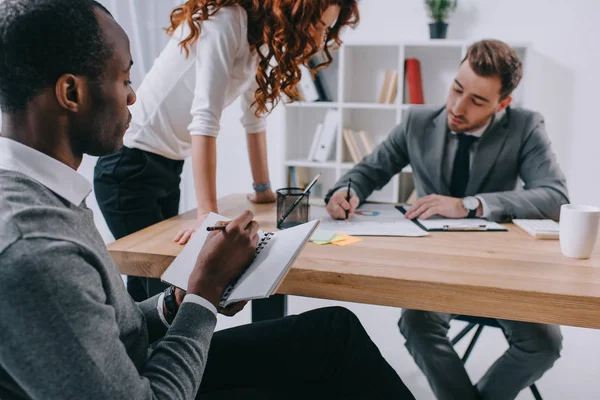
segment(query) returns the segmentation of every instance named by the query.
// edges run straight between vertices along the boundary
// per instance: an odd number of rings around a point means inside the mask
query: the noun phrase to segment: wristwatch
[[[268,182],[264,184],[258,184],[258,185],[253,183],[252,185],[254,190],[257,192],[263,192],[267,190],[271,187],[270,182]]]
[[[175,296],[175,286],[170,286],[164,290],[164,296],[163,301],[167,312],[170,316],[175,317],[179,308]]]
[[[469,196],[462,199],[462,203],[464,208],[466,209],[468,213],[467,218],[472,218],[476,217],[477,211],[478,208],[480,203],[478,199],[477,198],[472,196]]]

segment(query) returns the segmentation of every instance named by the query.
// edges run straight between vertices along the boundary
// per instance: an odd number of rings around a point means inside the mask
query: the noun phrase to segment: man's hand
[[[188,280],[188,293],[197,294],[209,301],[217,307],[225,288],[246,269],[254,257],[259,238],[258,232],[259,226],[257,222],[253,220],[254,216],[250,211],[246,211],[232,221],[219,223],[227,226],[224,230],[211,233],[207,238],[199,254],[194,268]]]
[[[468,212],[463,205],[462,200],[463,199],[438,195],[429,195],[417,200],[408,211],[405,216],[409,219],[415,219],[417,218],[425,220],[435,215],[438,215],[447,218],[451,218],[456,219],[468,217]]]
[[[253,193],[247,195],[247,197],[251,202],[259,204],[270,203],[274,203],[276,200],[276,194],[270,189],[267,190]]]
[[[331,196],[327,205],[327,210],[331,217],[335,219],[346,219],[346,210],[350,211],[348,212],[348,218],[351,218],[354,214],[354,212],[359,205],[360,201],[356,194],[351,191],[350,201],[346,200],[347,193],[346,190],[338,190]]]

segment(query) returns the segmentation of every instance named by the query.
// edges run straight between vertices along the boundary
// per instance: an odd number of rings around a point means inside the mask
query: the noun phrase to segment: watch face
[[[468,210],[473,210],[477,208],[479,204],[477,198],[473,197],[467,197],[463,199],[463,203],[464,207]]]

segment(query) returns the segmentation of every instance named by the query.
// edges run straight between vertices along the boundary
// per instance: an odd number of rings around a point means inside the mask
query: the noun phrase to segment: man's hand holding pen
[[[348,215],[348,219],[352,218],[356,209],[358,208],[360,201],[357,195],[351,190],[349,200],[347,200],[348,193],[346,188],[344,186],[343,190],[339,190],[332,195],[327,205],[327,210],[332,218],[341,220],[346,219],[346,215]]]

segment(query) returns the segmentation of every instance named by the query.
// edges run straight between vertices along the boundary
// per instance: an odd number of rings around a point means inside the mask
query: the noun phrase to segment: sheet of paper
[[[311,214],[311,218],[319,218],[321,221],[320,228],[326,230],[356,236],[401,236],[414,237],[427,236],[428,233],[409,220],[391,204],[375,204],[367,203],[360,207],[352,219],[347,222],[343,220],[335,220],[330,217],[325,207],[319,207],[311,206],[310,210]]]
[[[418,222],[424,227],[429,230],[443,230],[445,225],[450,229],[484,228],[484,225],[486,230],[497,230],[506,231],[507,229],[500,224],[483,219],[476,218],[472,219],[449,219],[439,216],[434,216],[426,220],[418,219]],[[404,209],[408,211],[412,207],[404,205]]]

